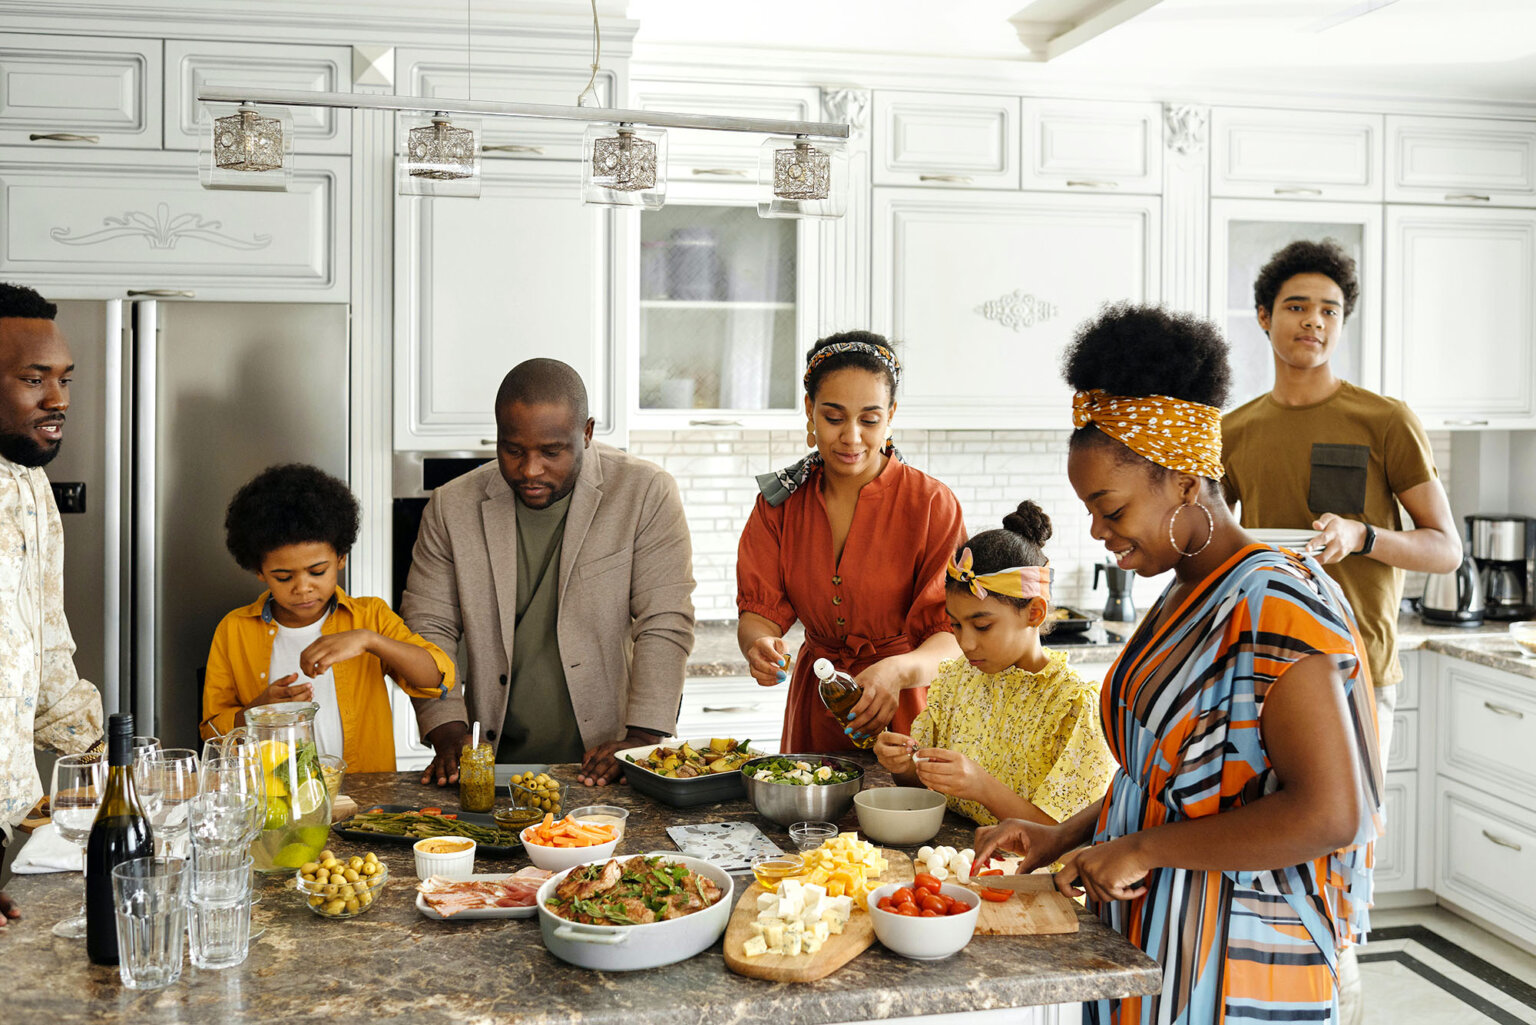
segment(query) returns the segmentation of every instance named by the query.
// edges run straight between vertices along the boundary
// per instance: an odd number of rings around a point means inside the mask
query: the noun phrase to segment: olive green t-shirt
[[[1227,501],[1240,501],[1242,527],[1310,529],[1316,518],[1327,512],[1387,529],[1400,530],[1403,522],[1396,496],[1437,476],[1429,441],[1421,423],[1404,402],[1342,382],[1333,395],[1320,403],[1299,407],[1284,406],[1266,394],[1226,414],[1222,420],[1224,480]],[[1404,581],[1404,571],[1368,557],[1351,555],[1324,568],[1337,580],[1355,613],[1374,683],[1379,687],[1400,682],[1403,674],[1397,658],[1395,630]]]
[[[508,702],[496,756],[499,762],[579,762],[585,751],[566,681],[557,636],[559,570],[565,525],[571,499],[568,495],[544,509],[532,509],[519,502],[516,511],[518,561],[516,611]]]

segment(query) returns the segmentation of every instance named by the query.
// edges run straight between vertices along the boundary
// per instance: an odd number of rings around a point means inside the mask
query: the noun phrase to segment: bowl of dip
[[[574,809],[569,814],[578,822],[609,825],[615,829],[617,839],[622,839],[630,812],[622,807],[610,805],[591,805]]]
[[[417,876],[421,879],[437,876],[453,879],[464,879],[473,875],[476,849],[476,843],[473,839],[462,836],[441,836],[425,838],[416,842],[413,846]]]

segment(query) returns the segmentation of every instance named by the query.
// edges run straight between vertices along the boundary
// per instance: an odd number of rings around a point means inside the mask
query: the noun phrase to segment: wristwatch
[[[1377,531],[1373,526],[1367,523],[1365,526],[1365,537],[1361,547],[1353,554],[1362,555],[1369,555],[1373,550],[1377,537]]]

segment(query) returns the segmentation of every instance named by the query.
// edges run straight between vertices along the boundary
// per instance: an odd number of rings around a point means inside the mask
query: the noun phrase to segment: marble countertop
[[[692,959],[665,967],[630,973],[601,973],[568,965],[545,951],[537,919],[445,922],[426,919],[414,908],[414,869],[409,845],[378,842],[370,846],[390,868],[391,880],[375,909],[353,920],[326,920],[311,914],[281,877],[266,879],[254,916],[266,929],[243,965],[217,972],[186,967],[181,981],[161,991],[140,993],[122,988],[116,968],[91,965],[81,942],[55,938],[50,927],[78,903],[83,879],[75,873],[15,877],[7,888],[24,915],[0,934],[0,987],[6,994],[3,1016],[8,1025],[138,1022],[367,1022],[408,1016],[414,1023],[585,1023],[697,1025],[752,1021],[799,1025],[1065,1002],[1155,992],[1161,983],[1157,964],[1085,911],[1076,935],[977,938],[957,955],[937,963],[906,960],[876,945],[826,979],[808,984],[771,983],[734,975],[724,965],[720,943]],[[593,794],[574,782],[573,766],[556,766],[552,774],[570,783],[569,803],[617,803],[633,811],[619,853],[674,848],[664,828],[676,823],[742,820],[753,822],[782,847],[790,846],[784,829],[756,815],[745,801],[674,810],[618,785]],[[455,806],[457,794],[419,785],[414,774],[348,775],[342,788],[363,807],[376,803]],[[970,847],[970,823],[949,813],[937,842]],[[526,858],[479,858],[476,872],[512,871],[526,864]],[[337,854],[360,853],[366,848],[333,834]],[[872,766],[868,785],[887,785],[890,776]],[[851,809],[844,827],[857,828]]]

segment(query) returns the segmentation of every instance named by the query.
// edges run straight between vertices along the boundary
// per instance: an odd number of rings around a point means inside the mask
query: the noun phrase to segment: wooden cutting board
[[[757,898],[765,889],[755,880],[738,903],[728,924],[724,939],[724,956],[726,964],[732,971],[745,976],[779,982],[810,982],[826,977],[871,946],[875,938],[869,912],[855,898],[855,908],[842,933],[831,936],[816,954],[792,956],[769,954],[748,958],[742,953],[743,945],[752,935],[750,927],[758,912]],[[880,877],[879,883],[912,881],[914,874],[912,862],[905,853],[882,848],[881,854],[889,861],[887,869]]]
[[[1036,935],[1078,932],[1079,926],[1075,903],[1055,889],[1051,874],[1040,873],[1029,878],[1040,881],[1036,887],[1016,892],[1005,902],[982,901],[975,935]],[[975,884],[970,889],[979,889]]]

